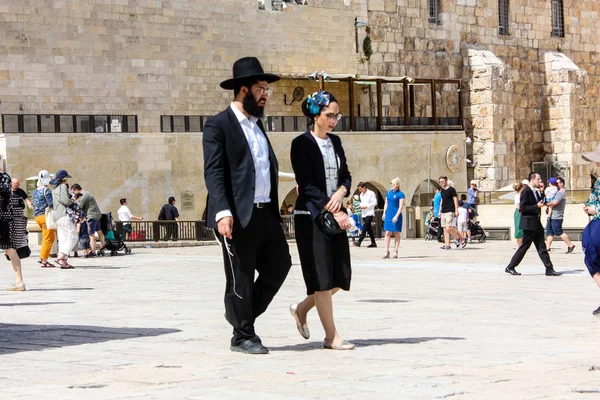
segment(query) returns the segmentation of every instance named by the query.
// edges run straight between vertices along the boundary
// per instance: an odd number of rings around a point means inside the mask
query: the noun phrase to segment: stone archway
[[[365,181],[366,188],[372,191],[376,194],[378,203],[376,209],[383,209],[385,202],[386,195],[387,191],[385,187],[378,182],[372,181]],[[359,195],[360,193],[357,187],[351,195]]]
[[[289,190],[283,199],[280,205],[280,211],[281,215],[286,215],[287,213],[287,206],[291,204],[292,205],[296,206],[295,205],[298,195],[296,186],[295,186],[290,190]]]
[[[440,186],[437,181],[431,180],[425,180],[419,184],[415,190],[411,199],[410,205],[414,207],[421,206],[426,206],[430,204],[433,198],[433,194]],[[430,196],[422,196],[428,194]]]

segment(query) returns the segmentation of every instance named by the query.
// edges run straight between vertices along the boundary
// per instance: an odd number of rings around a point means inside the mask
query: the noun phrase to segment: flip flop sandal
[[[55,268],[55,265],[51,264],[53,263],[47,262],[41,262],[41,267],[44,268]]]

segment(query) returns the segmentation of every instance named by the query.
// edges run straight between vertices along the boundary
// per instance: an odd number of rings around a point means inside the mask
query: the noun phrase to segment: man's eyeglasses
[[[260,94],[264,96],[264,95],[271,96],[272,94],[272,90],[268,88],[262,87],[259,86],[258,89]]]
[[[325,115],[329,122],[337,122],[342,118],[342,114],[340,113],[334,114],[336,113],[327,113],[329,114],[325,114]]]

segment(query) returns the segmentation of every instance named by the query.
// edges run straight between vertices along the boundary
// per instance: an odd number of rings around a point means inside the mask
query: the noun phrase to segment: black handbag
[[[332,236],[346,232],[342,230],[332,213],[322,209],[320,213],[317,217],[315,221],[319,229],[327,236]]]
[[[16,249],[17,254],[20,260],[21,259],[27,258],[31,255],[31,251],[29,247],[29,246],[25,246],[18,249]],[[5,254],[6,259],[10,261],[10,260],[9,256]]]

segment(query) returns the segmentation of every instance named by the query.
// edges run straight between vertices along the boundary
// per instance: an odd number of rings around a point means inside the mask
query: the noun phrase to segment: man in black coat
[[[234,327],[230,350],[251,354],[267,354],[268,350],[256,334],[254,328],[255,319],[264,312],[283,283],[291,266],[291,257],[281,224],[278,197],[278,163],[261,121],[269,93],[268,84],[281,79],[275,75],[264,73],[260,63],[255,57],[245,57],[235,62],[233,68],[233,78],[220,83],[223,89],[234,91],[234,100],[226,110],[208,120],[203,131],[204,173],[208,191],[207,210],[207,226],[216,230],[216,235],[222,246],[226,278],[225,301],[226,319]],[[258,279],[253,278],[258,270]]]
[[[545,206],[545,201],[544,197],[538,190],[542,181],[539,173],[531,172],[528,178],[530,184],[521,192],[519,209],[521,214],[520,229],[524,230],[524,235],[522,245],[517,249],[505,271],[512,275],[522,275],[514,269],[519,265],[532,243],[535,245],[539,256],[545,267],[547,276],[559,276],[562,274],[555,271],[545,244],[544,235],[544,229],[540,221],[540,209]]]

